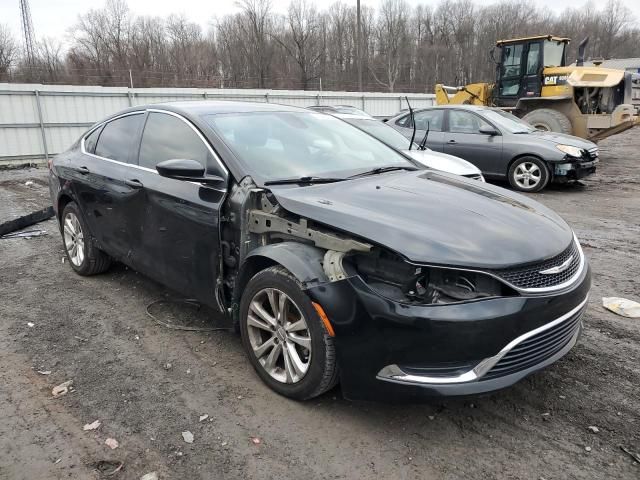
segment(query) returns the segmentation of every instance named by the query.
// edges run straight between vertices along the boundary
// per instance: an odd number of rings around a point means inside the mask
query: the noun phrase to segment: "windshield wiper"
[[[347,177],[348,178],[354,178],[384,173],[392,171],[405,170],[414,171],[419,169],[415,167],[405,166],[387,166],[385,167],[379,167]]]
[[[296,184],[305,185],[325,183],[330,183],[342,181],[346,180],[346,178],[334,177],[325,177],[307,176],[302,177],[282,179],[268,181],[264,183],[265,186],[276,185]]]

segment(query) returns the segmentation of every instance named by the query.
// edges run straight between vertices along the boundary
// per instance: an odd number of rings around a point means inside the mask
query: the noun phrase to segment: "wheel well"
[[[517,155],[510,160],[507,166],[506,176],[508,177],[509,173],[509,171],[514,162],[519,159],[525,157],[533,157],[543,162],[545,165],[550,176],[552,173],[548,166],[548,163],[542,158],[538,155],[537,154],[523,153],[525,154],[521,154]]]
[[[62,214],[66,205],[73,201],[73,199],[68,195],[64,194],[59,197],[58,202],[57,214],[59,223],[62,221]]]
[[[242,267],[235,281],[232,295],[233,313],[233,323],[236,328],[238,327],[239,315],[239,306],[241,295],[250,279],[259,272],[273,266],[281,264],[270,258],[256,255],[248,258]]]

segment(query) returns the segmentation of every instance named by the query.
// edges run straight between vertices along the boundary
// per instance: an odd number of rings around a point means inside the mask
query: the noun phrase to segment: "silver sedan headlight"
[[[561,144],[559,144],[555,146],[559,150],[572,157],[579,158],[583,157],[582,156],[582,151],[580,148],[573,146]]]

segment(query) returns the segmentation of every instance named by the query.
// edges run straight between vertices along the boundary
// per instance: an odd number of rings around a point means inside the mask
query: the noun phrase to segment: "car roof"
[[[328,114],[345,120],[358,120],[377,121],[379,121],[370,116],[356,113],[337,113],[332,112]]]
[[[137,109],[148,108],[155,108],[168,110],[189,115],[200,115],[230,113],[243,113],[273,111],[285,111],[304,112],[305,110],[301,108],[278,104],[263,102],[228,101],[224,100],[195,100],[193,101],[181,101],[152,104],[137,107]]]

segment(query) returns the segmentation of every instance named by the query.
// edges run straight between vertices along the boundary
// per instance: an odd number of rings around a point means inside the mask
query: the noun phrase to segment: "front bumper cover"
[[[357,276],[308,288],[307,293],[323,306],[335,330],[334,342],[341,371],[341,385],[344,396],[349,399],[410,400],[433,396],[466,395],[488,392],[509,386],[526,376],[551,364],[567,353],[575,344],[582,328],[580,324],[560,350],[521,370],[487,378],[483,375],[512,348],[536,332],[544,331],[552,322],[560,322],[572,315],[578,320],[585,308],[590,285],[590,270],[587,266],[573,284],[562,291],[539,295],[504,297],[445,305],[409,305],[388,300],[372,290]],[[446,372],[436,381],[428,381],[432,371]]]

